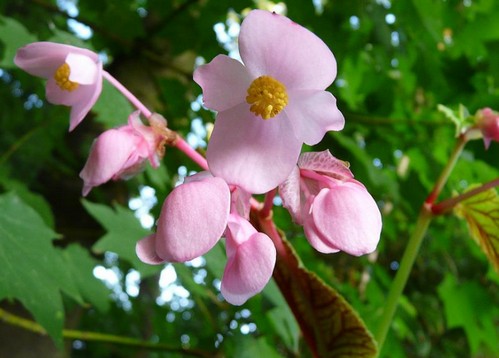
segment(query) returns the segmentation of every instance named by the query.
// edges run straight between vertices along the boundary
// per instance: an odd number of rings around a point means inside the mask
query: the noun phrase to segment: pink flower
[[[61,44],[48,42],[37,42],[26,45],[18,50],[14,60],[16,65],[30,74],[48,79],[46,87],[46,97],[49,102],[72,107],[70,117],[70,131],[74,129],[84,118],[98,99],[102,88],[102,63],[99,59],[97,54],[89,50]]]
[[[208,252],[218,241],[226,229],[230,206],[230,189],[223,179],[214,177],[207,172],[203,172],[188,178],[185,183],[178,186],[167,197],[163,205],[157,225],[157,232],[137,242],[136,251],[138,256],[144,263],[157,264],[167,261],[172,262],[183,262],[191,260]]]
[[[305,235],[311,245],[317,250],[324,253],[331,253],[342,251],[358,256],[374,251],[380,238],[382,224],[380,212],[373,198],[362,184],[354,179],[352,174],[344,163],[333,156],[327,151],[316,153],[303,153],[299,160],[298,165],[288,178],[279,188],[283,203],[293,217],[294,221],[304,226]]]
[[[137,111],[130,115],[128,124],[117,128],[108,130],[101,134],[93,143],[88,160],[80,173],[80,177],[84,180],[83,196],[87,195],[93,187],[100,185],[110,180],[126,179],[140,172],[148,159],[153,167],[158,167],[161,159],[164,153],[164,142],[165,138],[164,131],[166,127],[166,122],[159,114],[153,114],[149,120],[152,125],[150,127],[143,124],[139,116],[141,112]]]
[[[227,301],[235,305],[241,305],[254,295],[262,291],[270,279],[272,275],[276,260],[276,250],[272,241],[267,235],[257,232],[255,228],[246,220],[237,214],[230,214],[228,222],[228,226],[226,232],[226,249],[228,260],[222,280],[221,289],[222,294]]]
[[[326,131],[343,129],[344,119],[337,107],[335,98],[325,90],[336,77],[336,64],[334,56],[325,44],[311,32],[283,16],[261,10],[253,10],[242,23],[239,39],[240,54],[244,65],[238,61],[223,55],[216,56],[210,63],[197,68],[193,79],[202,87],[204,102],[207,107],[218,112],[213,132],[207,150],[207,158],[210,170],[214,175],[222,177],[229,183],[239,186],[252,193],[264,193],[275,187],[287,178],[295,165],[303,143],[314,145],[322,139]]]
[[[225,232],[226,240],[226,249],[228,260],[222,280],[221,291],[227,301],[236,305],[241,305],[248,299],[262,290],[271,278],[276,258],[276,251],[271,240],[267,235],[257,232],[247,220],[250,195],[239,188],[232,188],[232,193],[224,180],[218,177],[214,177],[208,172],[202,172],[186,179],[185,183],[175,188],[166,199],[163,205],[157,227],[157,232],[139,241],[136,246],[137,257],[145,263],[158,264],[165,262],[185,262],[205,254],[215,245]]]
[[[499,114],[495,112],[489,108],[485,108],[478,112],[477,119],[478,125],[482,133],[486,150],[490,145],[491,141],[499,141]]]

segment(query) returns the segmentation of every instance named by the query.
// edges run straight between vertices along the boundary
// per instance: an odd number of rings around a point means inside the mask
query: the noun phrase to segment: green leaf
[[[0,300],[4,298],[17,298],[33,315],[36,321],[40,323],[54,340],[58,346],[62,346],[62,332],[64,316],[64,311],[60,291],[64,291],[81,304],[82,300],[61,257],[52,245],[52,240],[58,236],[55,232],[48,227],[38,213],[26,204],[14,193],[8,193],[0,196],[0,263],[2,270],[0,277]]]
[[[95,218],[107,231],[107,234],[102,237],[92,248],[93,252],[100,253],[107,251],[111,251],[117,254],[123,259],[129,262],[140,272],[143,277],[154,274],[162,268],[161,264],[157,266],[143,264],[136,255],[135,250],[136,242],[141,239],[150,234],[150,232],[142,227],[139,221],[134,215],[132,211],[117,205],[113,209],[105,205],[92,203],[83,199],[83,205],[89,214]]]
[[[375,357],[377,353],[377,346],[372,336],[356,312],[338,292],[324,283],[316,274],[307,270],[300,261],[290,244],[283,238],[285,257],[279,255],[274,272],[274,278],[300,325],[303,334],[315,356],[326,357]]]
[[[102,312],[107,312],[110,306],[109,290],[105,286],[104,284],[93,275],[93,270],[98,262],[90,256],[88,251],[76,244],[72,244],[63,250],[61,250],[61,254],[72,277],[83,297],[85,301],[89,303]]]
[[[495,353],[499,353],[499,347],[497,344],[499,338],[494,320],[493,312],[495,305],[494,301],[484,289],[477,282],[471,282],[457,283],[454,277],[448,274],[438,288],[438,292],[444,304],[446,320],[449,328],[462,327],[466,333],[473,354],[477,353],[481,344],[485,344],[491,350]]]
[[[459,106],[457,110],[452,110],[452,109],[441,104],[439,104],[436,108],[455,124],[456,128],[456,138],[460,134],[464,132],[466,128],[473,124],[473,120],[467,108],[461,104]]]
[[[10,68],[15,67],[13,60],[19,48],[29,43],[37,41],[36,37],[30,34],[26,28],[20,23],[14,19],[6,17],[0,16],[0,41],[3,42],[4,50],[0,57],[0,66]]]
[[[496,190],[493,188],[460,202],[455,208],[456,215],[466,220],[472,237],[477,243],[486,255],[488,259],[494,267],[497,273],[499,270],[499,197]],[[477,186],[473,186],[469,189],[472,189]]]

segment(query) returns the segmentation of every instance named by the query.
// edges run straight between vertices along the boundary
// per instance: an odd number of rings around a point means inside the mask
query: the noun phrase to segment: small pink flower
[[[128,124],[117,128],[108,130],[101,134],[93,143],[88,160],[80,173],[80,177],[84,180],[83,196],[87,195],[93,187],[100,185],[110,180],[126,179],[136,174],[142,170],[146,160],[148,159],[153,167],[158,167],[160,159],[164,153],[164,136],[161,129],[166,128],[166,121],[160,116],[156,114],[151,117],[149,121],[153,124],[151,127],[144,125],[140,119],[140,112],[136,111],[130,115]]]
[[[226,249],[228,260],[221,283],[221,292],[225,299],[232,304],[237,305],[241,305],[254,295],[262,291],[270,279],[272,275],[276,260],[276,250],[272,241],[267,235],[258,232],[248,221],[236,214],[230,214],[228,222],[228,226],[226,232]]]
[[[295,165],[303,143],[314,145],[322,139],[326,131],[343,129],[344,119],[337,107],[335,98],[325,90],[336,77],[336,61],[328,47],[314,34],[283,16],[261,10],[255,10],[250,12],[242,24],[239,38],[240,54],[244,64],[221,54],[209,63],[198,68],[194,74],[194,80],[202,87],[204,103],[209,108],[218,112],[213,132],[207,150],[207,161],[213,174],[224,178],[228,183],[239,186],[252,193],[265,193],[285,180]]]
[[[499,142],[499,114],[495,112],[489,108],[485,108],[478,112],[477,121],[479,127],[482,132],[486,150],[490,145],[491,141]]]
[[[62,44],[47,42],[37,42],[26,45],[18,50],[14,60],[16,65],[30,74],[48,79],[46,87],[46,97],[49,102],[72,107],[70,117],[70,131],[74,129],[84,118],[98,99],[102,89],[102,63],[99,59],[97,54],[89,50]]]
[[[380,212],[373,198],[362,184],[354,179],[352,174],[345,164],[331,155],[328,151],[316,153],[305,153],[299,158],[298,166],[279,188],[284,205],[290,212],[295,222],[303,225],[306,237],[311,245],[317,250],[324,253],[331,253],[342,251],[358,256],[369,253],[375,250],[380,238],[382,224]]]

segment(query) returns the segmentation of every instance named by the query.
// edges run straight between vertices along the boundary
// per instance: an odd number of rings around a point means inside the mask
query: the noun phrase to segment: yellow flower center
[[[57,85],[63,90],[69,91],[70,92],[78,88],[79,84],[71,81],[69,79],[70,72],[70,68],[68,64],[66,63],[65,63],[59,67],[56,71],[54,75],[54,79],[55,79]]]
[[[248,94],[246,98],[247,103],[251,105],[250,111],[266,120],[272,118],[278,114],[284,109],[288,102],[288,96],[284,84],[269,76],[261,76],[254,80],[249,87],[247,91]]]

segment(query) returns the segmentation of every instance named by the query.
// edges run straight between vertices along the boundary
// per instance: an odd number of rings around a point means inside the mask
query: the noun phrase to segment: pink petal
[[[249,222],[237,216],[231,216],[229,223],[226,242],[227,248],[228,261],[223,275],[221,289],[222,294],[229,303],[236,305],[241,305],[257,293],[261,292],[270,279],[272,275],[276,259],[276,251],[272,241],[267,235],[257,232]]]
[[[312,210],[313,222],[315,223],[317,235],[327,244],[335,247],[352,255],[358,256],[369,253],[375,250],[380,238],[380,234],[382,225],[380,212],[373,198],[365,188],[354,180],[342,183],[330,189],[322,189],[315,198]]]
[[[108,181],[115,175],[121,171],[130,156],[136,148],[137,140],[136,136],[131,136],[127,133],[117,129],[111,129],[103,133],[97,138],[92,146],[89,157],[84,167],[80,173],[80,177],[84,180],[83,196],[87,195],[93,187],[100,185]]]
[[[329,242],[319,233],[311,215],[305,216],[304,225],[304,233],[307,240],[314,249],[322,253],[328,254],[332,253],[336,253],[341,251],[335,247],[331,242]]]
[[[240,62],[225,55],[219,55],[213,59],[210,63],[201,66],[194,71],[194,81],[200,85],[203,91],[203,102],[206,107],[218,111],[223,111],[244,102],[247,94],[247,90],[253,79],[245,67]]]
[[[336,75],[336,62],[334,56],[325,43],[310,31],[283,16],[263,10],[253,10],[247,16],[241,26],[239,43],[241,58],[253,76],[270,75],[283,83],[290,89],[302,89],[323,90],[331,84]]]
[[[89,85],[95,83],[98,79],[98,69],[99,65],[94,60],[87,56],[79,54],[73,53],[69,53],[66,59],[66,63],[70,66],[70,71],[69,80],[77,83],[81,85]]]
[[[102,64],[100,63],[98,67],[97,77],[98,79],[94,84],[86,86],[81,84],[80,87],[77,91],[81,88],[81,99],[72,106],[70,117],[70,131],[72,131],[85,117],[91,109],[96,102],[102,90]]]
[[[283,202],[283,206],[288,210],[292,217],[294,222],[300,225],[303,223],[302,212],[301,208],[302,204],[301,200],[300,183],[300,173],[299,168],[295,166],[293,170],[286,180],[279,186],[279,193],[281,197]]]
[[[348,167],[346,162],[340,160],[333,156],[328,150],[320,152],[310,152],[302,153],[298,161],[298,166],[302,169],[304,169],[324,173],[332,177],[340,179],[352,179],[353,175]]]
[[[155,245],[156,245],[155,240],[155,234],[151,234],[137,242],[136,247],[136,253],[138,257],[141,261],[145,263],[154,265],[155,264],[160,264],[165,261],[159,257],[156,252]]]
[[[284,109],[293,127],[295,133],[299,139],[309,145],[314,145],[320,142],[327,131],[338,131],[343,129],[345,121],[343,116],[336,106],[336,100],[331,93],[324,91],[289,91],[288,96],[289,100],[288,104]]]
[[[214,175],[224,178],[228,183],[239,186],[251,193],[255,194],[264,193],[274,188],[285,180],[296,164],[301,148],[301,143],[294,135],[285,115],[281,114],[268,120],[264,120],[249,111],[249,105],[245,103],[218,114],[213,132],[207,150],[207,158],[210,170]]]
[[[55,104],[68,106],[72,107],[70,117],[70,126],[69,130],[72,131],[85,117],[91,109],[97,100],[102,90],[102,64],[99,62],[97,69],[97,76],[98,80],[92,85],[81,85],[76,89],[72,91],[62,90],[56,83],[52,77],[48,79],[46,87],[46,97],[49,102]]]
[[[190,182],[177,187],[169,194],[164,203],[161,212],[156,235],[156,251],[159,257],[169,262],[183,262],[191,260],[204,254],[216,244],[226,228],[230,204],[230,191],[225,181],[220,178],[207,178],[202,180]]]
[[[239,187],[235,187],[231,193],[231,213],[234,213],[246,219],[249,219],[250,210],[251,206],[250,201],[252,196],[250,193]]]
[[[318,231],[311,213],[312,212],[315,198],[315,195],[309,195],[306,200],[307,200],[305,205],[302,209],[303,221],[304,233],[307,240],[313,248],[322,253],[326,253],[326,254],[339,252],[340,250],[331,243],[324,239],[323,235]]]
[[[26,45],[18,50],[14,60],[16,65],[25,71],[33,75],[45,78],[50,78],[54,76],[56,70],[64,63],[66,58],[69,53],[80,54],[90,58],[96,62],[98,62],[98,55],[95,53],[89,50],[67,45],[49,42],[37,42]]]

